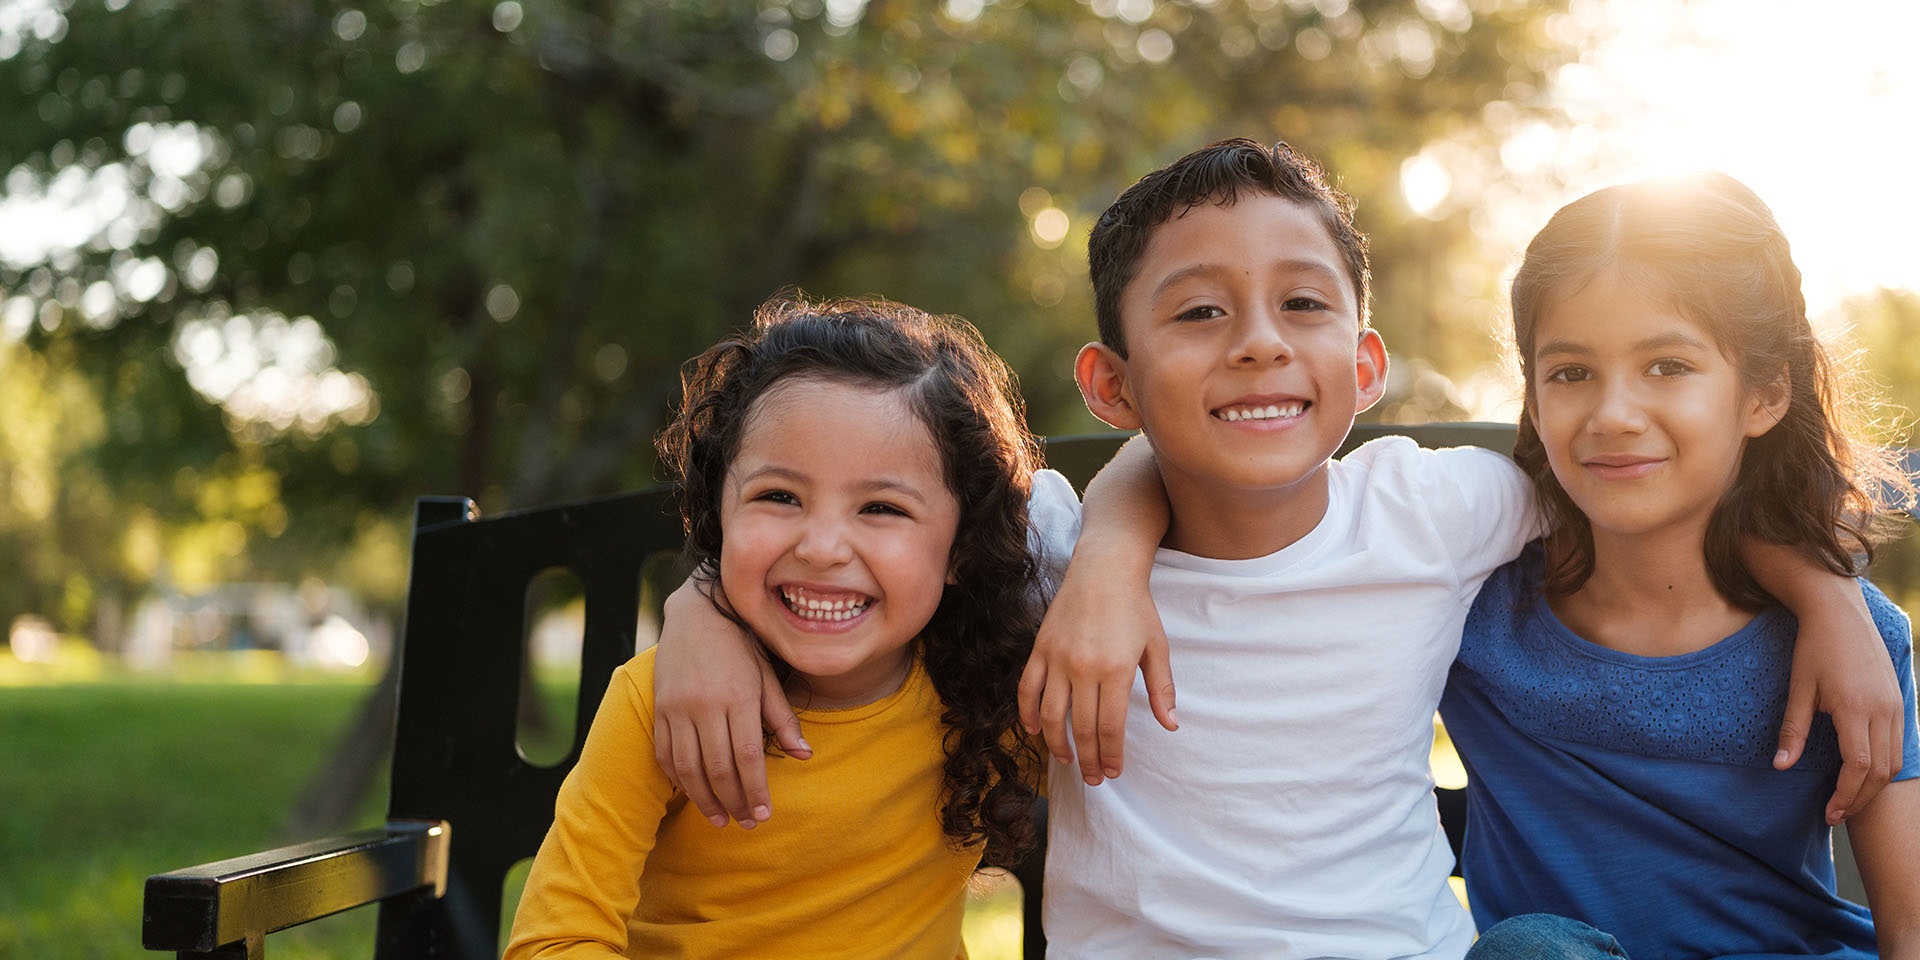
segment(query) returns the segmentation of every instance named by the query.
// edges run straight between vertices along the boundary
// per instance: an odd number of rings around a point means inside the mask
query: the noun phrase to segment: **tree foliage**
[[[376,0],[363,6],[251,0],[0,0],[0,162],[7,201],[72,194],[87,199],[44,252],[0,246],[8,370],[33,369],[37,423],[61,426],[60,477],[49,510],[98,522],[20,553],[42,555],[86,540],[125,557],[148,535],[156,557],[206,539],[224,561],[205,575],[290,575],[342,560],[376,596],[397,597],[396,526],[416,493],[465,491],[492,508],[592,495],[651,479],[650,441],[677,390],[676,367],[785,285],[824,295],[878,293],[973,320],[1021,374],[1038,430],[1091,428],[1064,372],[1092,325],[1082,252],[1089,220],[1138,175],[1219,136],[1283,138],[1325,162],[1357,198],[1376,251],[1377,321],[1401,355],[1427,355],[1446,368],[1487,354],[1483,311],[1437,266],[1466,248],[1465,216],[1419,220],[1398,197],[1399,165],[1429,141],[1472,132],[1490,103],[1533,110],[1543,77],[1563,56],[1541,25],[1550,10],[1510,0],[950,0],[941,8],[898,0],[505,0]],[[0,617],[36,605],[71,571],[56,563],[0,597]],[[0,537],[42,536],[0,517]],[[129,585],[151,570],[119,562]]]

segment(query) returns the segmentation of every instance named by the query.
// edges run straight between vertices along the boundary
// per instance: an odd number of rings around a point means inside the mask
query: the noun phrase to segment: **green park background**
[[[1501,280],[1517,251],[1477,214],[1508,178],[1500,145],[1518,130],[1577,126],[1544,91],[1587,47],[1566,4],[1503,0],[631,0],[0,0],[0,241],[0,621],[11,643],[0,651],[0,958],[139,957],[139,889],[144,876],[380,818],[382,743],[353,736],[400,624],[412,499],[422,494],[469,494],[487,513],[632,489],[658,480],[650,446],[677,389],[676,368],[789,285],[817,295],[880,294],[973,321],[1019,374],[1037,432],[1096,430],[1068,378],[1073,352],[1093,334],[1083,242],[1093,219],[1126,184],[1188,150],[1227,135],[1286,140],[1330,167],[1373,241],[1376,323],[1395,358],[1388,396],[1367,418],[1403,422],[1480,417],[1500,391]],[[1826,316],[1897,408],[1920,405],[1920,294],[1861,290]],[[269,941],[276,957],[357,957],[371,937],[370,917],[344,917]],[[1906,543],[1886,553],[1873,573],[1909,610],[1920,601],[1920,560]],[[244,607],[261,596],[298,611],[304,646],[287,647]],[[1410,161],[1446,157],[1449,191],[1410,192]],[[994,956],[1005,927],[989,909],[974,927],[976,955]],[[1534,169],[1527,190],[1550,195],[1584,171]]]

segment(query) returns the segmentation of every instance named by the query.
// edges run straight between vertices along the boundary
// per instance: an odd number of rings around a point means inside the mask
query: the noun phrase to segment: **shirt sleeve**
[[[1029,516],[1031,525],[1030,548],[1039,562],[1049,596],[1064,574],[1081,529],[1082,505],[1070,482],[1055,470],[1043,469],[1035,472],[1029,502]]]
[[[623,957],[628,937],[628,922],[639,901],[639,877],[652,848],[673,789],[653,756],[651,690],[652,648],[615,671],[591,727],[578,763],[565,779],[557,797],[554,820],[536,856],[514,920],[505,960],[540,958]]]
[[[1518,556],[1524,544],[1545,534],[1545,522],[1529,479],[1509,457],[1480,447],[1458,447],[1426,451],[1432,469],[1427,472],[1429,517],[1454,555],[1453,559],[1463,579],[1475,579]]]

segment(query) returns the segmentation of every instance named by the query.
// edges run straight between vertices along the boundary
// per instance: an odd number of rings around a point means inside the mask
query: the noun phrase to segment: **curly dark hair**
[[[1242,191],[1273,196],[1314,209],[1341,254],[1348,277],[1354,286],[1360,324],[1366,326],[1370,315],[1370,274],[1367,238],[1355,227],[1353,198],[1330,185],[1321,166],[1283,142],[1268,147],[1250,139],[1238,138],[1215,142],[1146,175],[1122,192],[1094,224],[1088,242],[1089,270],[1094,291],[1100,341],[1124,358],[1127,354],[1119,304],[1157,227],[1201,204],[1235,204]]]
[[[1609,268],[1624,270],[1624,276],[1709,332],[1736,366],[1744,389],[1762,393],[1787,384],[1789,405],[1779,424],[1747,444],[1735,478],[1710,517],[1706,538],[1708,566],[1715,587],[1733,603],[1755,610],[1772,602],[1738,558],[1742,535],[1803,548],[1833,573],[1857,576],[1871,559],[1874,543],[1887,528],[1886,513],[1869,492],[1875,485],[1897,497],[1911,496],[1912,486],[1877,449],[1850,436],[1846,400],[1835,392],[1837,367],[1811,328],[1801,285],[1785,236],[1766,204],[1744,184],[1724,174],[1707,173],[1607,187],[1561,208],[1530,244],[1511,285],[1513,343],[1525,382],[1527,415],[1521,418],[1514,457],[1531,478],[1551,524],[1547,593],[1564,594],[1578,589],[1594,572],[1594,546],[1590,524],[1555,478],[1533,420],[1536,408],[1533,358],[1538,325],[1549,311]]]
[[[793,376],[901,390],[939,448],[945,479],[961,510],[951,557],[952,580],[918,639],[919,654],[943,706],[945,753],[942,828],[959,845],[985,844],[988,862],[1012,863],[1036,841],[1030,815],[1040,770],[1038,750],[1018,724],[1016,689],[1042,615],[1037,565],[1029,550],[1027,504],[1040,447],[1024,423],[1024,408],[1013,374],[967,322],[883,300],[847,299],[816,303],[785,294],[760,306],[750,327],[721,341],[682,368],[683,397],[676,417],[657,439],[657,449],[679,483],[687,556],[711,600],[722,547],[720,495],[755,404],[773,385]],[[783,679],[792,672],[768,651]],[[716,601],[721,612],[738,622],[737,616]]]

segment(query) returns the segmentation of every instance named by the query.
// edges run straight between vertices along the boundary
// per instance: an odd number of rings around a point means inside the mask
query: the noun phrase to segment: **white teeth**
[[[848,620],[861,614],[872,602],[871,598],[863,599],[822,600],[804,596],[797,590],[782,588],[781,594],[788,607],[804,619],[832,622]]]
[[[1237,422],[1243,420],[1261,420],[1298,417],[1302,412],[1305,405],[1301,402],[1296,401],[1283,404],[1272,404],[1264,406],[1236,407],[1223,408],[1216,416],[1229,422]]]

